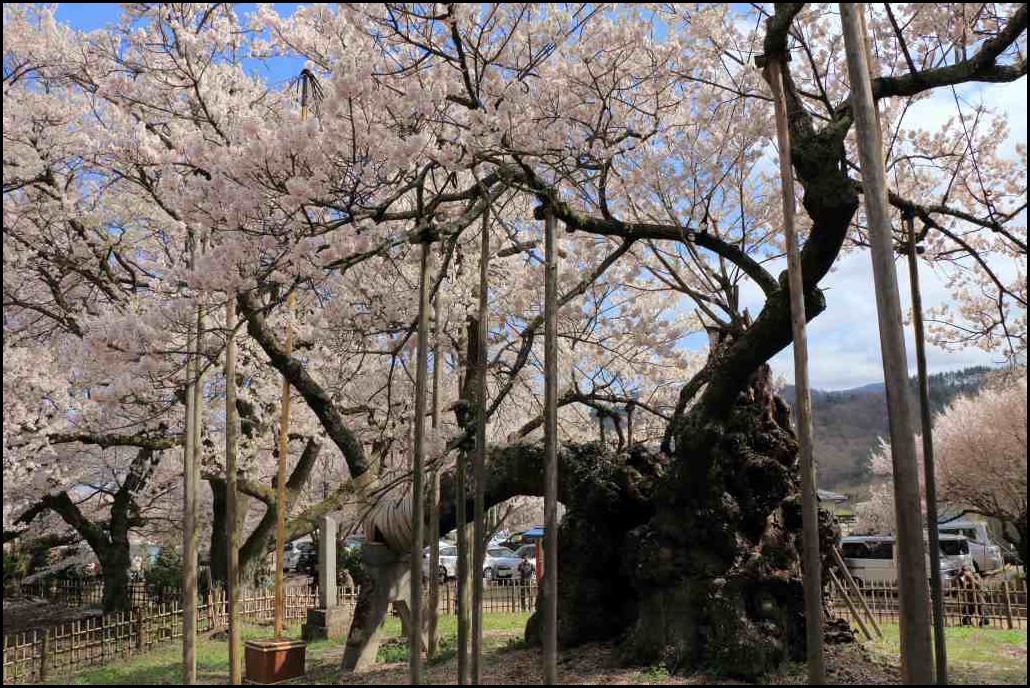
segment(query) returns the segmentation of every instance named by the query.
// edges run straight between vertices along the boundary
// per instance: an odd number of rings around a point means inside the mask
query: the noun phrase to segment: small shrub
[[[637,682],[644,683],[662,683],[670,678],[670,673],[666,666],[662,664],[654,664],[640,674]]]
[[[385,663],[404,662],[408,661],[409,655],[407,639],[393,638],[383,642],[378,651],[376,658],[376,663]]]
[[[437,651],[435,655],[428,660],[428,665],[433,666],[445,663],[456,656],[457,652],[457,641],[456,636],[446,636],[438,639]]]
[[[152,590],[157,591],[164,589],[177,588],[181,587],[184,563],[181,552],[176,547],[162,546],[159,551],[154,561],[145,567],[144,574],[148,585]]]

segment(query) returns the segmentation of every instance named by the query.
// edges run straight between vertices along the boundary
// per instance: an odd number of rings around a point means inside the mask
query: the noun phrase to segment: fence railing
[[[1005,629],[1027,629],[1027,586],[1025,580],[991,582],[976,590],[966,590],[952,585],[943,590],[944,626],[959,626],[966,625]],[[878,583],[864,582],[860,586],[863,599],[879,623],[897,623],[900,609],[897,583]],[[837,614],[854,622],[848,607],[835,589],[830,599],[831,605]]]
[[[16,596],[30,596],[44,599],[54,604],[73,607],[84,606],[101,605],[103,597],[103,580],[92,579],[70,579],[64,580],[52,579],[19,584],[16,589],[9,592],[5,591],[5,597],[10,594]],[[142,581],[132,581],[129,586],[130,607],[169,603],[180,598],[180,588],[160,586]]]
[[[176,589],[162,592],[172,597],[172,601],[156,603],[147,598],[130,611],[88,618],[49,628],[4,635],[3,684],[41,682],[53,677],[69,674],[147,651],[158,645],[182,638],[182,613],[181,598]],[[485,583],[483,605],[484,612],[513,613],[532,610],[536,605],[537,586],[535,581],[491,581]],[[223,590],[217,588],[202,599],[197,610],[197,628],[200,633],[226,628],[228,619],[228,602]],[[274,616],[275,597],[271,590],[245,590],[240,594],[239,619],[256,623],[271,622]],[[319,593],[317,586],[292,586],[284,589],[284,617],[288,622],[305,619],[308,609],[318,607]],[[453,615],[456,611],[456,584],[452,580],[440,588],[439,613]],[[87,592],[72,586],[58,586],[68,597],[54,593],[61,604],[69,604],[81,594],[83,599],[88,599]],[[352,606],[356,604],[358,589],[339,587],[337,591],[337,604]]]

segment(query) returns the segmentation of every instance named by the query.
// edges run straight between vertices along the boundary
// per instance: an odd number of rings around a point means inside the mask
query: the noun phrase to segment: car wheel
[[[492,580],[494,576],[493,575],[493,571],[492,567],[486,567],[483,572],[484,579],[488,580]]]
[[[438,580],[442,583],[446,583],[448,577],[448,573],[446,567],[440,566],[438,570]]]
[[[973,569],[975,573],[979,575],[981,573],[981,569],[977,561],[975,559],[973,562]]]

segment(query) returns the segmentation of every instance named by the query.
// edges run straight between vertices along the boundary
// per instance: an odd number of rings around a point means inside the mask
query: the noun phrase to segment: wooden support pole
[[[855,593],[862,609],[879,639],[883,639],[883,633],[875,617],[866,600],[862,590],[858,585],[844,561],[839,549],[835,546],[833,552],[836,564],[841,571],[845,581]]]
[[[544,684],[557,685],[557,598],[558,552],[557,495],[558,491],[557,450],[557,378],[556,287],[557,275],[556,252],[556,221],[552,208],[546,207],[545,212],[545,232],[544,371],[545,402],[544,421],[545,465],[545,512],[543,593],[544,619],[543,648],[544,672]]]
[[[440,510],[439,504],[440,494],[440,486],[439,465],[434,465],[430,472],[429,501],[430,560],[429,567],[429,613],[427,629],[427,657],[433,659],[438,651],[437,632],[439,613],[439,570]],[[433,369],[431,407],[431,424],[434,434],[439,432],[440,412],[441,349],[440,345],[441,315],[439,307],[439,299],[438,294],[434,307],[433,332]]]
[[[828,573],[833,585],[838,592],[848,608],[852,617],[858,625],[866,640],[872,640],[873,638],[861,615],[855,605],[851,600],[847,591],[833,571],[831,569]]]
[[[797,428],[801,462],[803,541],[803,580],[805,607],[808,683],[822,684],[826,683],[823,643],[824,627],[822,601],[822,585],[816,480],[812,446],[813,438],[809,381],[805,299],[798,245],[795,229],[795,201],[790,138],[780,63],[778,59],[773,58],[766,61],[766,77],[773,91],[780,165],[781,193],[783,208],[792,324],[796,393],[798,412]]]
[[[422,615],[422,554],[424,546],[424,497],[425,425],[428,367],[429,293],[429,268],[430,244],[428,239],[421,244],[417,338],[414,439],[414,449],[412,453],[412,535],[410,571],[409,663],[410,681],[412,685],[421,685]]]
[[[940,545],[938,527],[938,507],[936,489],[934,448],[929,397],[929,387],[925,348],[925,340],[919,272],[917,257],[917,243],[914,225],[914,212],[910,209],[902,213],[908,237],[908,261],[912,307],[912,316],[919,382],[920,411],[925,483],[929,548],[931,568],[940,560]],[[948,685],[946,645],[944,626],[943,586],[940,575],[931,575],[930,579],[933,622],[936,678],[938,685]]]
[[[1007,579],[1003,579],[1003,593],[1004,609],[1006,617],[1007,627],[1008,630],[1012,630],[1014,626],[1012,609],[1009,583]]]
[[[484,494],[485,476],[487,391],[486,385],[487,367],[487,339],[489,331],[488,276],[490,243],[489,236],[489,205],[484,210],[482,218],[480,273],[477,320],[478,334],[475,367],[475,395],[474,408],[476,428],[476,440],[473,461],[474,510],[473,519],[473,581],[471,671],[471,681],[474,686],[481,683],[481,667],[482,659],[484,582],[482,573],[485,560],[486,535],[485,530],[485,498]]]
[[[457,665],[459,685],[467,685],[469,681],[469,639],[471,632],[470,607],[471,606],[469,540],[467,527],[468,453],[466,449],[460,449],[456,460],[455,483],[457,551],[457,575],[456,592],[457,620]],[[468,374],[468,361],[464,373]]]
[[[197,502],[197,486],[194,481],[196,457],[193,439],[196,417],[194,412],[196,379],[196,335],[195,324],[191,323],[188,328],[187,343],[183,477],[184,482],[183,497],[183,577],[182,581],[183,599],[182,616],[183,638],[183,681],[186,686],[196,684],[196,621],[197,597],[197,540],[196,536]]]
[[[226,340],[224,378],[225,382],[225,452],[227,492],[226,518],[228,530],[227,565],[227,581],[226,585],[227,603],[230,681],[231,685],[240,685],[242,680],[241,665],[240,627],[237,619],[239,596],[239,556],[237,462],[238,416],[236,405],[236,356],[235,331],[237,319],[234,294],[228,294],[225,320]]]
[[[278,449],[276,519],[276,563],[274,597],[274,639],[282,639],[285,625],[285,602],[283,597],[285,552],[285,527],[287,506],[286,477],[288,450],[288,437],[290,418],[290,383],[284,374],[282,384]],[[300,119],[302,123],[306,121],[314,76],[308,69],[303,69],[300,76],[301,96],[301,108]],[[288,322],[285,333],[284,352],[286,357],[292,356],[293,336],[292,326]],[[287,298],[287,317],[292,318],[296,309],[296,292],[291,290]]]
[[[933,683],[934,667],[930,630],[930,609],[927,581],[929,577],[923,543],[918,467],[914,437],[910,427],[911,411],[907,387],[907,369],[901,308],[893,259],[892,238],[882,144],[871,87],[868,57],[860,13],[862,4],[841,3],[840,8],[852,92],[851,96],[857,133],[870,238],[881,344],[887,394],[893,467],[898,553],[902,678],[907,683]]]
[[[289,379],[283,376],[282,385],[278,449],[276,519],[276,564],[274,598],[274,639],[282,639],[285,625],[283,589],[284,583],[284,566],[285,526],[287,507],[286,479],[291,398]],[[284,348],[284,353],[287,358],[292,355],[293,339],[293,327],[288,323],[286,329]],[[291,291],[287,298],[287,317],[292,318],[296,308],[296,291]]]

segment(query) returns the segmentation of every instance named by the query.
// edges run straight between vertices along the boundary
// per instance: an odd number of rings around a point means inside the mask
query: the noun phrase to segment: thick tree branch
[[[105,448],[124,446],[130,446],[154,451],[168,449],[181,445],[183,441],[182,436],[155,436],[145,433],[130,435],[87,433],[54,433],[46,436],[51,444],[79,443],[99,446]]]
[[[238,298],[240,309],[248,324],[247,329],[251,337],[255,339],[268,356],[270,362],[290,383],[301,395],[311,410],[316,415],[327,434],[340,450],[346,461],[352,478],[357,478],[371,469],[360,440],[345,424],[342,416],[322,386],[316,382],[297,359],[287,355],[279,341],[271,332],[264,317],[261,305],[251,292],[242,292]]]

